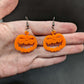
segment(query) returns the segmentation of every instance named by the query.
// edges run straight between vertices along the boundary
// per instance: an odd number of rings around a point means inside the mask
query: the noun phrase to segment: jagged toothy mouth
[[[55,48],[61,46],[62,44],[62,40],[61,42],[51,43],[46,43],[47,47]]]
[[[25,44],[24,42],[23,44],[19,44],[20,47],[26,49],[30,48],[34,46],[34,42],[33,44],[27,43]]]

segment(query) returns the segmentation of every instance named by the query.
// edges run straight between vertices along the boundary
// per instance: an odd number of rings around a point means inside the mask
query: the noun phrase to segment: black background
[[[71,22],[75,22],[73,23],[77,24],[78,30],[80,32],[84,32],[84,0],[20,0],[19,4],[16,9],[16,10],[11,13],[11,14],[4,18],[4,21],[8,21],[23,20],[25,16],[28,16],[30,20],[52,20],[53,15],[54,16],[56,17],[56,21]],[[0,79],[0,84],[84,84],[84,52],[82,53],[73,55],[69,55],[66,61],[62,63],[55,65],[43,68],[31,70],[21,74],[14,76],[2,79]]]

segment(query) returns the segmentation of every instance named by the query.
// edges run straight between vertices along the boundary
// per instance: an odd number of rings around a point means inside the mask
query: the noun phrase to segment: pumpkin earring
[[[54,16],[52,26],[52,30],[51,35],[46,36],[44,39],[43,44],[44,48],[48,51],[53,52],[59,51],[66,46],[66,41],[63,35],[59,33],[56,34],[56,32],[54,28],[55,24],[54,19],[55,21],[55,17]],[[55,47],[52,47],[53,46]]]
[[[25,17],[27,19],[27,23],[26,24],[27,24],[26,31],[25,31],[25,35],[18,35],[17,38],[15,39],[15,43],[14,44],[15,45],[15,48],[17,51],[20,51],[20,52],[27,53],[27,52],[30,52],[33,51],[37,47],[37,41],[36,38],[33,35],[29,35],[29,31],[28,30],[29,30],[28,17]],[[25,46],[29,48],[23,48]],[[22,46],[23,46],[23,47]],[[28,46],[29,46],[29,47]],[[31,47],[30,47],[31,46]]]

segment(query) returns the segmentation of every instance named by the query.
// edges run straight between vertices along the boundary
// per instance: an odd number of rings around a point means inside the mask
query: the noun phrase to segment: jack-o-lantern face
[[[49,51],[54,52],[58,51],[65,47],[66,43],[66,41],[63,35],[59,33],[58,34],[54,34],[46,36],[43,43],[44,48]],[[54,45],[59,44],[58,46],[52,47],[49,45],[53,45],[54,43]]]
[[[30,52],[34,50],[37,46],[37,41],[35,37],[31,35],[18,35],[15,41],[15,46],[16,50],[23,52]],[[27,48],[20,47],[23,45],[27,46],[30,45],[31,45],[31,47]]]

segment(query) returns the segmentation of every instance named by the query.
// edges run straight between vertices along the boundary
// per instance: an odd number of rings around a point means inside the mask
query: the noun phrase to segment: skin
[[[30,29],[29,34],[33,35],[37,35],[36,36],[38,42],[38,46],[33,52],[27,53],[24,54],[19,52],[15,50],[14,45],[15,37],[16,39],[17,35],[24,34],[25,30],[25,27],[26,21],[16,21],[12,22],[0,23],[0,78],[6,77],[21,73],[31,69],[42,67],[48,66],[50,65],[57,64],[63,62],[66,58],[67,56],[65,55],[79,53],[83,51],[84,35],[84,33],[82,32],[79,33],[78,31],[76,34],[77,27],[76,25],[72,23],[62,22],[55,22],[55,29],[57,33],[59,32],[63,34],[66,40],[66,44],[67,44],[63,49],[58,52],[53,52],[53,53],[46,51],[43,47],[43,40],[47,34],[48,35],[51,34],[51,27],[52,21],[29,21]],[[0,0],[0,4],[3,4],[1,5],[0,6],[0,18],[2,18],[7,15],[10,14],[17,5],[18,4],[18,0],[7,0],[7,2],[4,1],[6,0]],[[5,10],[3,9],[8,10],[10,9],[10,11],[3,11]],[[12,5],[8,5],[11,4],[12,2]],[[7,7],[8,6],[10,7]]]

